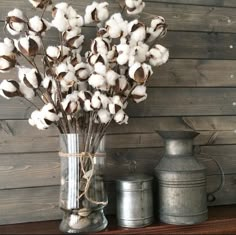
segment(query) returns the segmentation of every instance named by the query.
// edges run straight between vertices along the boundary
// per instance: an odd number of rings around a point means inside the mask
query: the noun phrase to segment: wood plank
[[[236,130],[236,118],[233,116],[203,116],[205,117],[197,116],[183,116],[181,117],[153,117],[137,118],[131,117],[129,120],[128,125],[119,125],[113,122],[111,124],[107,131],[107,134],[115,134],[148,133],[152,132],[152,133],[156,130],[184,130],[207,131],[232,131]],[[56,127],[52,126],[46,130],[41,131],[36,128],[29,125],[27,120],[0,120],[0,138],[9,137],[24,137],[28,136],[33,137],[57,136],[58,134]]]
[[[52,186],[48,187],[30,188],[8,190],[0,190],[0,224],[8,224],[26,222],[35,221],[39,221],[57,219],[61,218],[61,213],[58,208],[58,202],[59,190],[58,186]]]
[[[150,87],[236,87],[236,75],[234,67],[236,66],[236,61],[232,60],[204,60],[182,59],[170,59],[167,64],[157,68],[154,68],[154,75],[150,79],[147,84]],[[13,71],[10,73],[5,73],[1,74],[0,79],[17,79],[17,73]],[[37,63],[40,66],[42,64],[38,58]],[[26,64],[20,60],[20,64]]]
[[[154,68],[154,74],[148,82],[148,86],[155,87],[218,87],[236,87],[236,75],[234,67],[236,66],[236,60],[203,60],[181,59],[170,59],[166,64],[158,68]]]
[[[57,152],[41,153],[17,154],[19,153],[13,154],[6,154],[0,155],[0,189],[20,188],[27,187],[35,187],[49,185],[58,185],[60,182],[60,160]]]
[[[0,189],[5,189],[29,187],[47,186],[60,184],[60,160],[57,153],[58,152],[46,153],[12,154],[0,154]],[[154,174],[154,169],[163,155],[164,149],[162,148],[135,148],[131,149],[108,149],[107,152],[105,175],[106,180],[114,179],[122,175],[128,173],[135,168],[137,172],[141,173]],[[211,146],[202,146],[197,148],[196,155],[199,159],[207,168],[207,173],[209,176],[216,175],[220,176],[220,171],[215,162],[210,158],[213,157],[219,163],[225,174],[234,174],[236,169],[236,160],[235,155],[236,149],[236,145],[220,145],[218,146],[215,145]]]
[[[233,0],[150,0],[153,2],[160,2],[169,3],[180,4],[197,5],[209,6],[230,7],[236,7],[236,2]]]
[[[213,7],[191,5],[179,4],[171,4],[167,1],[162,3],[158,2],[147,1],[146,6],[143,13],[141,14],[141,18],[145,23],[149,23],[151,18],[156,15],[161,15],[165,17],[168,23],[170,31],[171,30],[202,31],[219,32],[235,32],[236,28],[235,21],[236,21],[236,17],[234,13],[234,9],[230,8],[217,7],[217,1]],[[31,16],[35,14],[40,14],[40,11],[36,12],[29,3],[25,4],[23,0],[17,1],[11,0],[12,5],[5,1],[1,1],[0,9],[4,9],[4,11],[0,11],[0,16],[3,20],[7,12],[13,8],[10,6],[16,6],[25,10],[27,15]],[[85,0],[76,2],[69,1],[75,9],[77,9],[79,14],[84,15],[85,6],[89,3]],[[111,14],[115,12],[119,12],[120,10],[119,6],[115,0],[111,0],[113,1],[109,1],[109,7]]]
[[[8,224],[25,222],[57,219],[61,218],[61,213],[58,208],[59,186],[50,186],[48,187],[25,188],[21,189],[0,190],[0,224]],[[216,194],[216,201],[208,205],[231,204],[236,202],[235,194],[236,192],[236,175],[234,174],[232,175],[225,175],[226,180],[224,188]],[[106,185],[108,186],[107,191],[109,196],[110,202],[106,209],[106,214],[114,214],[114,210],[115,198],[113,197],[115,192],[114,187],[114,183],[110,182]],[[207,190],[210,190],[216,186],[215,181],[217,176],[212,177],[214,178],[209,178],[210,188]]]
[[[0,154],[13,153],[23,153],[42,152],[42,153],[59,150],[59,141],[58,136],[52,136],[41,138],[43,137],[37,136],[34,137],[31,136],[27,137],[2,137],[0,140]],[[113,134],[107,135],[107,140],[106,142],[107,148],[125,148],[144,148],[159,147],[163,146],[163,141],[161,137],[154,132],[150,133],[120,134]],[[236,136],[235,132],[231,131],[202,131],[198,137],[195,140],[194,145],[211,145],[236,144]],[[122,127],[125,128],[125,126]]]
[[[127,111],[128,115],[132,117],[166,116],[198,116],[202,115],[204,116],[215,115],[213,116],[221,115],[236,115],[236,110],[233,104],[236,100],[236,88],[148,88],[148,98],[146,101],[139,104],[133,104],[131,101]],[[30,116],[31,113],[34,109],[25,100],[16,98],[9,100],[5,100],[4,98],[0,98],[0,119],[25,119]]]
[[[146,101],[136,105],[131,104],[128,108],[128,114],[133,117],[137,116],[141,117],[148,116],[188,116],[194,115],[198,116],[211,115],[235,115],[236,108],[231,104],[236,100],[234,88],[169,88],[149,88],[147,92],[148,92],[148,97]]]
[[[189,32],[184,32],[176,31],[168,32],[166,37],[162,39],[160,43],[170,49],[170,58],[174,58],[205,59],[236,59],[236,54],[235,52],[236,48],[235,44],[236,34],[220,33],[211,33]]]

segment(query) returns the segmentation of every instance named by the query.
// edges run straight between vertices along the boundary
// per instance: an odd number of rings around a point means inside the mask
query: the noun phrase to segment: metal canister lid
[[[116,189],[119,191],[133,191],[150,189],[152,187],[152,183],[153,177],[149,175],[141,174],[134,174],[130,175],[124,176],[116,180]]]

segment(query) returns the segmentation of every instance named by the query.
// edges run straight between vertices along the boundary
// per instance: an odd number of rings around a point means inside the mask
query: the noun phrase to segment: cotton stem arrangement
[[[113,121],[119,124],[128,124],[128,116],[125,110],[129,101],[140,103],[147,98],[147,83],[153,73],[152,67],[162,65],[168,60],[169,54],[168,49],[157,43],[158,39],[166,35],[167,26],[163,17],[157,16],[150,20],[150,25],[146,25],[134,17],[143,11],[145,4],[142,0],[125,0],[122,13],[109,14],[109,2],[94,2],[86,7],[84,15],[79,15],[75,9],[65,1],[54,5],[51,0],[28,0],[31,4],[41,12],[38,16],[28,17],[19,9],[14,9],[6,15],[4,31],[12,37],[5,37],[0,44],[0,72],[5,73],[18,71],[15,79],[3,80],[0,85],[0,95],[7,99],[18,97],[25,99],[35,108],[29,119],[29,124],[43,131],[54,123],[61,133],[82,133],[85,138],[84,152],[94,152],[97,147],[109,124]],[[58,44],[45,46],[45,36],[54,27],[58,32]],[[96,24],[96,38],[86,38],[83,34],[83,27],[90,24]],[[85,40],[91,40],[90,50],[82,54],[82,47]],[[51,12],[51,19],[44,19],[47,11]],[[22,57],[26,63],[22,64]],[[130,19],[126,21],[125,16]]]

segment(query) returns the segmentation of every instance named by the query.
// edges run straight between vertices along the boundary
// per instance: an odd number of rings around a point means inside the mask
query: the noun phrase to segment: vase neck
[[[192,155],[193,149],[193,140],[191,139],[166,139],[165,142],[165,154],[169,156],[173,156],[184,155]]]

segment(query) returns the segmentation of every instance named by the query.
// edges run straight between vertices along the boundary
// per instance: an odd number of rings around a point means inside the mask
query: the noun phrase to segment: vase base
[[[104,214],[103,210],[96,210],[98,211],[91,212],[88,216],[84,217],[82,217],[77,214],[66,212],[63,217],[63,219],[60,224],[60,230],[64,233],[87,233],[96,232],[104,230],[107,226],[108,222]]]

